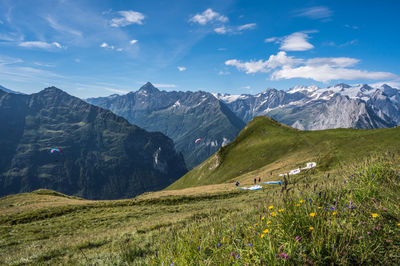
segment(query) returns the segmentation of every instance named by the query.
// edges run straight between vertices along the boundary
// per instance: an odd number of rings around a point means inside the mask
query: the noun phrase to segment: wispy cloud
[[[34,62],[33,64],[38,66],[45,67],[55,67],[55,65],[53,64],[49,64],[38,62]]]
[[[162,84],[157,83],[153,84],[155,87],[160,88],[173,88],[178,87],[174,84]]]
[[[52,42],[52,43],[40,41],[28,41],[24,42],[21,42],[17,45],[21,47],[32,48],[47,49],[58,48],[63,48],[61,44],[57,42]]]
[[[177,67],[180,72],[187,70],[186,69],[186,67],[179,66]]]
[[[215,28],[214,31],[215,32],[218,34],[239,34],[246,30],[252,30],[256,28],[256,23],[248,23],[250,24],[246,24],[239,26],[235,27],[231,26],[226,26],[224,25],[220,27]]]
[[[63,25],[62,25],[59,23],[53,18],[49,16],[48,16],[44,19],[46,19],[50,26],[52,28],[60,32],[65,33],[66,33],[77,36],[82,37],[82,32],[79,31],[71,28],[67,26]]]
[[[296,32],[286,36],[282,37],[272,37],[265,39],[265,43],[274,42],[281,45],[280,46],[280,50],[287,51],[304,51],[309,50],[315,48],[312,44],[308,42],[309,37],[310,39],[309,33],[313,33],[316,31],[304,31],[302,32]]]
[[[256,27],[256,23],[248,23],[250,24],[245,24],[237,27],[237,28],[239,31],[248,30],[255,29]]]
[[[22,59],[16,58],[11,57],[3,55],[0,55],[0,65],[7,65],[20,63],[25,62]]]
[[[218,75],[230,75],[230,72],[228,71],[222,71],[222,70],[218,72]]]
[[[292,56],[287,56],[286,52],[281,51],[276,55],[271,55],[268,60],[263,61],[263,60],[243,62],[235,59],[229,60],[225,62],[226,65],[235,66],[238,70],[246,72],[248,74],[260,72],[266,73],[274,70],[271,75],[271,79],[275,80],[297,78],[304,78],[326,83],[332,80],[356,80],[365,79],[372,80],[391,79],[398,78],[395,74],[387,72],[372,72],[358,69],[350,68],[356,65],[360,60],[355,58],[343,57],[320,58],[320,57],[308,59],[296,58]]]
[[[295,16],[301,17],[305,17],[316,20],[322,19],[326,19],[330,18],[333,14],[333,13],[328,7],[320,6],[314,6],[316,7],[311,7],[307,8],[299,9],[294,12]]]
[[[124,27],[133,24],[137,24],[142,25],[145,18],[144,14],[135,11],[129,10],[127,11],[122,11],[116,12],[121,16],[112,19],[110,23],[111,28],[112,27]]]
[[[131,46],[132,45],[133,45],[137,43],[139,41],[137,40],[132,40],[129,42]]]
[[[224,23],[228,21],[228,19],[226,16],[222,15],[217,12],[214,12],[211,8],[207,8],[203,13],[195,15],[188,20],[191,22],[197,23],[201,25],[205,25],[210,22],[218,21]]]
[[[106,90],[117,94],[121,94],[121,95],[129,93],[129,91],[122,90],[118,89],[110,88],[103,88]]]

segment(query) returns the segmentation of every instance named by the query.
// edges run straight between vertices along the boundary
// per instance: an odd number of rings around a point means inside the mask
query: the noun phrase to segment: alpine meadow
[[[400,265],[400,54],[398,33],[400,2],[358,1],[276,1],[208,0],[200,2],[177,0],[162,2],[153,0],[145,1],[33,0],[31,4],[21,0],[0,0],[0,265],[345,265]]]

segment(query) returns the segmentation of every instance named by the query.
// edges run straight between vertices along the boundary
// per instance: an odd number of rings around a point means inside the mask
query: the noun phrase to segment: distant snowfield
[[[312,168],[316,166],[316,163],[314,162],[310,162],[305,165],[307,166],[303,168],[299,168],[292,170],[288,173],[280,174],[279,176],[291,175],[299,174],[302,171],[300,170],[304,170]]]

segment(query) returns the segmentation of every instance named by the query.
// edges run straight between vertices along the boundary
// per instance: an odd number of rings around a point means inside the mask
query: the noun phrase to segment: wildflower
[[[383,207],[383,210],[386,211],[387,211],[387,208]]]
[[[363,236],[359,236],[359,240],[363,239]]]
[[[333,207],[328,208],[331,210],[335,210],[337,208]]]
[[[296,236],[295,239],[296,241],[300,241],[301,239],[301,237],[300,236]]]
[[[346,211],[344,210],[346,209],[342,209],[342,212]]]
[[[280,209],[277,211],[281,212],[284,212],[284,209]]]
[[[169,265],[172,266],[174,265],[174,262],[173,262]]]
[[[271,216],[276,216],[276,213],[275,212],[271,212]]]
[[[270,224],[272,222],[270,220],[266,222],[266,224]]]
[[[312,217],[313,217],[317,214],[315,213],[310,213],[309,215]]]
[[[231,252],[230,255],[232,257],[236,256],[235,255],[235,252]]]
[[[370,233],[372,232],[367,232],[368,235],[372,234]]]
[[[257,223],[255,224],[254,225],[254,226],[258,226],[258,223]]]
[[[300,200],[299,203],[302,203],[300,204],[304,203],[304,200]]]
[[[247,228],[252,229],[252,227],[250,226]]]
[[[264,238],[264,234],[261,234],[260,237],[263,238]]]
[[[398,223],[397,226],[400,226],[400,223]]]
[[[247,245],[250,247],[253,245],[250,243]]]
[[[374,229],[379,230],[382,228],[379,226],[378,226]]]
[[[309,228],[310,231],[313,231],[314,229],[313,225],[312,227],[311,225]]]
[[[272,205],[268,207],[270,211],[271,210],[274,208],[273,205]]]
[[[322,209],[322,207],[318,206],[318,209]]]
[[[301,204],[296,204],[297,207],[301,206],[299,205]]]
[[[269,229],[265,229],[263,232],[264,233],[268,233],[269,231]]]
[[[221,243],[219,243],[218,242],[217,247],[220,247],[221,245]]]
[[[197,250],[200,250],[200,248],[201,247],[197,246]]]
[[[337,215],[337,212],[333,212],[332,215],[335,215],[333,216]]]
[[[240,256],[238,253],[236,256],[236,258],[237,260]]]
[[[286,260],[290,259],[289,258],[289,254],[287,253],[280,253],[280,257]]]
[[[262,222],[265,218],[266,217],[261,217]]]
[[[377,213],[373,213],[371,214],[372,218],[377,218],[378,216],[378,214]]]
[[[343,205],[347,208],[348,208],[348,205],[347,204]]]

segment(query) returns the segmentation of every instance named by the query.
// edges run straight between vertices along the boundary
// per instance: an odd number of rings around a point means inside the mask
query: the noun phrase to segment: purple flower
[[[335,210],[337,208],[333,207],[328,208],[331,210]]]
[[[285,259],[286,260],[290,259],[289,258],[289,254],[287,253],[280,253],[280,257]]]
[[[308,199],[310,203],[312,202],[311,198]]]
[[[348,182],[344,181],[344,185],[345,184]]]
[[[230,256],[233,257],[235,256],[235,252],[231,252]]]
[[[247,245],[250,247],[253,245],[250,243]]]
[[[348,205],[347,204],[344,205],[347,209]]]
[[[170,265],[171,266],[175,265],[174,264],[173,261]]]
[[[346,211],[344,210],[346,209],[342,209],[342,212]]]
[[[197,246],[197,250],[200,250],[200,248],[201,247]]]
[[[238,253],[236,256],[237,260],[240,256]]]
[[[217,247],[220,247],[221,245],[221,243],[219,243],[218,242]]]
[[[363,239],[363,236],[359,236],[359,240]]]
[[[301,237],[300,236],[296,236],[295,239],[296,241],[300,241],[301,239]]]
[[[372,233],[368,232],[366,233],[369,235]]]

